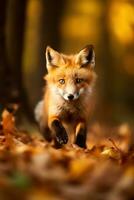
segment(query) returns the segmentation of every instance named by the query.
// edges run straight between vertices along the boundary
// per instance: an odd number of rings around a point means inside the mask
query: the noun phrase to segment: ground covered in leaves
[[[110,200],[134,200],[134,156],[133,133],[132,129],[127,124],[123,124],[118,127],[110,128],[103,127],[96,123],[91,126],[90,132],[87,144],[88,148],[85,150],[73,145],[67,145],[61,149],[55,149],[52,145],[48,144],[38,135],[31,135],[23,131],[17,129],[15,125],[15,119],[13,115],[6,110],[2,113],[2,118],[0,126],[0,200],[16,199],[41,200]]]

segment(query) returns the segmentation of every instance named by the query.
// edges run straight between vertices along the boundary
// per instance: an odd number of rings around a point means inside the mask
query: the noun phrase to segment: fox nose
[[[69,93],[68,98],[69,100],[73,100],[74,99],[74,95],[70,94]]]

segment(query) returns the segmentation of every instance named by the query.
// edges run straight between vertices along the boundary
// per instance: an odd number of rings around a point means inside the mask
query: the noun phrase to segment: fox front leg
[[[76,143],[79,147],[86,148],[86,144],[87,132],[86,124],[83,122],[79,122],[76,127],[76,132],[75,145]]]
[[[50,128],[52,131],[54,135],[55,146],[57,147],[61,147],[62,145],[67,143],[68,141],[68,136],[66,131],[61,122],[58,118],[52,118],[49,120],[49,124]]]

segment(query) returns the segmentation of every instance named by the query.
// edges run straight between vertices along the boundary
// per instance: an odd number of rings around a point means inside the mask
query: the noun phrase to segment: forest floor
[[[134,148],[133,131],[128,124],[123,124],[118,127],[114,127],[110,128],[105,126],[101,126],[97,123],[95,123],[91,126],[87,144],[87,149],[83,149],[71,144],[67,145],[60,149],[55,149],[52,145],[45,142],[43,138],[38,134],[30,134],[17,128],[15,124],[15,117],[5,109],[2,114],[2,118],[0,126],[0,200],[13,200],[17,199],[38,200],[91,200],[134,200]]]

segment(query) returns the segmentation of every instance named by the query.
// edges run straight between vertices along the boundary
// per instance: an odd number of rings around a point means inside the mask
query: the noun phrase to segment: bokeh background
[[[96,55],[96,71],[98,75],[97,86],[97,98],[96,113],[93,117],[97,120],[113,123],[128,122],[133,123],[134,115],[134,34],[134,0],[46,0],[6,0],[0,2],[0,88],[0,111],[10,103],[17,103],[28,118],[32,118],[33,109],[36,104],[42,97],[43,77],[46,72],[45,65],[45,49],[48,44],[55,49],[64,53],[75,53],[87,44],[94,44]]]

